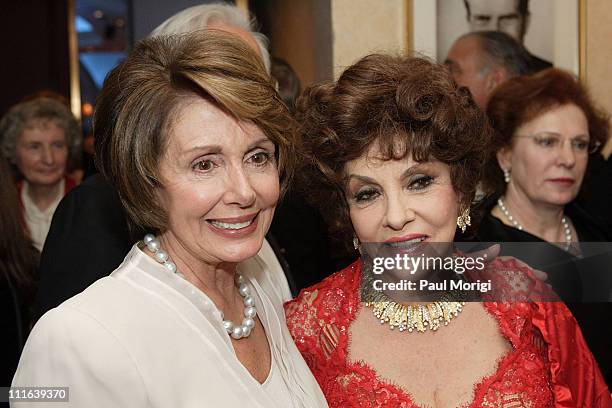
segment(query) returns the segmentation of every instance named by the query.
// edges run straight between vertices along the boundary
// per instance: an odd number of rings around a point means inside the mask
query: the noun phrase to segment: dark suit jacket
[[[111,185],[98,174],[87,179],[68,193],[58,205],[41,255],[40,272],[40,284],[37,300],[37,316],[39,317],[48,310],[57,306],[65,300],[79,293],[95,281],[107,275],[119,266],[132,245],[126,221],[118,195]]]

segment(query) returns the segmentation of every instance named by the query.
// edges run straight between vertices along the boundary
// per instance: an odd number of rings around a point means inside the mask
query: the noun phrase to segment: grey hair
[[[5,158],[13,164],[16,164],[16,147],[18,139],[25,129],[39,126],[40,122],[50,121],[55,124],[64,131],[65,141],[68,148],[68,162],[75,159],[80,148],[79,125],[67,106],[55,99],[47,97],[39,97],[34,99],[19,103],[13,106],[4,116],[0,122],[0,143],[2,154]]]
[[[508,34],[498,31],[476,31],[465,35],[462,37],[475,37],[479,40],[483,57],[481,62],[483,66],[481,70],[489,70],[496,66],[500,66],[506,69],[509,78],[517,76],[527,75],[533,73],[531,65],[531,56],[525,47]]]
[[[221,3],[199,5],[187,8],[169,18],[152,31],[149,37],[183,34],[207,28],[211,24],[219,23],[243,29],[251,34],[257,43],[267,72],[271,73],[271,65],[270,56],[267,48],[268,44],[268,39],[262,34],[256,31],[257,22],[253,16],[250,20],[240,9],[233,5]]]

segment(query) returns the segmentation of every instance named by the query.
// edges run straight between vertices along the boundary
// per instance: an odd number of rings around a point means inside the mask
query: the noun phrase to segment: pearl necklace
[[[511,222],[513,226],[519,230],[523,231],[523,226],[514,218],[508,210],[503,201],[501,197],[499,197],[497,203],[500,209],[506,218]],[[571,229],[567,220],[565,216],[562,216],[561,222],[564,232],[566,242],[565,249],[567,251],[571,245],[572,239],[572,234]]]
[[[250,289],[246,283],[242,275],[236,273],[235,278],[235,282],[238,287],[239,292],[243,299],[244,307],[244,318],[241,324],[236,324],[229,320],[223,320],[223,326],[224,328],[231,337],[237,340],[248,337],[255,325],[256,310],[254,298],[251,295]],[[154,254],[154,259],[165,267],[169,272],[174,273],[185,279],[185,276],[176,270],[176,265],[171,261],[167,252],[162,249],[158,240],[153,234],[146,234],[143,241],[148,250]],[[221,312],[221,318],[223,319],[223,313]]]

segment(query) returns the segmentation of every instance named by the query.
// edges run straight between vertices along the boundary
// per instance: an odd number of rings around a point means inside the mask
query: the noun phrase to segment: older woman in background
[[[515,256],[548,274],[548,282],[567,304],[576,317],[608,383],[612,384],[612,326],[608,323],[612,317],[611,303],[578,303],[582,301],[608,302],[612,297],[612,278],[609,270],[612,259],[610,247],[602,251],[602,246],[589,243],[595,241],[608,241],[609,232],[600,221],[574,201],[579,193],[592,156],[609,138],[608,116],[594,105],[586,89],[569,73],[556,69],[549,69],[534,75],[514,78],[499,86],[491,98],[486,112],[495,131],[492,141],[492,149],[484,176],[484,186],[492,198],[477,232],[478,241],[502,242],[502,254]],[[525,244],[510,244],[518,241]]]
[[[579,193],[588,165],[589,156],[609,139],[609,126],[607,116],[593,105],[586,91],[578,81],[568,73],[557,69],[550,69],[535,75],[513,78],[496,89],[487,108],[487,114],[495,131],[492,142],[493,152],[484,179],[485,187],[497,200],[482,224],[479,234],[484,239],[513,241],[517,240],[530,241],[537,240],[557,243],[565,250],[572,253],[580,253],[579,241],[605,241],[606,235],[590,217],[571,203]]]
[[[571,314],[562,303],[491,303],[474,302],[463,305],[455,292],[430,292],[429,300],[417,295],[401,301],[389,290],[377,291],[372,282],[372,270],[359,261],[306,290],[285,306],[290,331],[323,390],[331,407],[449,407],[454,406],[487,407],[515,406],[528,407],[572,406],[612,407],[610,395]],[[345,70],[336,83],[311,87],[297,104],[306,157],[303,177],[308,191],[326,214],[334,231],[361,251],[366,260],[374,242],[380,250],[394,254],[410,254],[434,248],[440,257],[453,256],[453,240],[458,226],[463,231],[471,221],[471,205],[486,156],[491,133],[483,114],[464,90],[458,90],[448,72],[441,66],[420,58],[369,55]],[[490,270],[527,275],[534,286],[540,285],[529,268],[513,259],[497,259],[489,264]],[[408,278],[406,271],[390,269],[391,281]],[[413,272],[429,279],[433,271],[423,268]]]
[[[282,300],[288,288],[281,270],[272,270],[257,256],[273,216],[280,190],[285,187],[292,173],[294,153],[292,120],[256,53],[237,37],[215,29],[188,36],[145,39],[107,78],[98,102],[94,123],[96,158],[105,177],[115,186],[131,222],[150,233],[133,246],[119,269],[42,317],[28,339],[13,385],[18,386],[52,384],[70,386],[70,407],[244,407],[318,407],[326,405],[320,389],[290,337],[283,317]]]
[[[14,105],[0,122],[0,135],[3,155],[16,167],[18,174],[18,187],[27,228],[36,248],[41,251],[48,233],[52,217],[61,199],[77,183],[66,175],[67,166],[73,154],[79,134],[78,123],[66,106],[57,100],[45,96]]]

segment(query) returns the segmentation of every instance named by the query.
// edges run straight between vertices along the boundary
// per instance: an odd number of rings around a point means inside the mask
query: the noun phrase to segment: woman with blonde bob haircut
[[[258,255],[280,194],[290,179],[293,167],[293,123],[256,54],[235,36],[212,29],[187,36],[151,38],[140,43],[126,60],[110,73],[99,98],[94,123],[96,159],[103,175],[116,187],[134,230],[148,230],[142,241],[135,244],[119,268],[41,318],[29,338],[13,383],[16,387],[51,384],[70,387],[70,407],[146,407],[243,406],[245,402],[256,407],[326,407],[322,393],[287,331],[281,304],[289,290],[282,271],[273,271]]]

